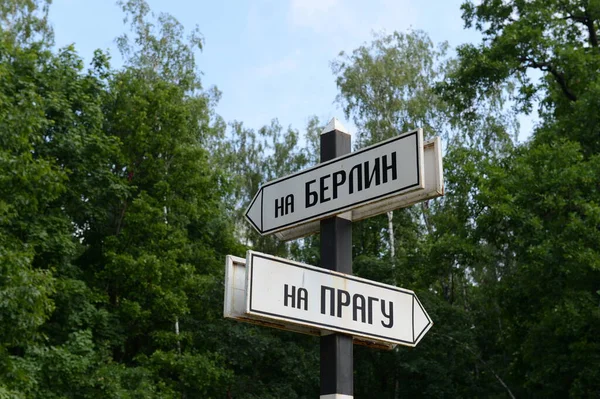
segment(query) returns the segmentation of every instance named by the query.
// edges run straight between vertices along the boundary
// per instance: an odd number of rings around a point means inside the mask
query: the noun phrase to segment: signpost
[[[261,235],[274,234],[282,240],[296,238],[321,231],[321,263],[320,268],[248,250],[247,260],[227,256],[224,316],[248,322],[321,336],[321,399],[353,399],[353,342],[390,349],[397,344],[415,346],[433,324],[420,302],[412,291],[352,276],[352,222],[443,195],[443,177],[440,140],[436,138],[424,144],[422,129],[406,133],[350,154],[350,136],[337,119],[333,119],[321,135],[321,163],[316,166],[270,182],[261,187],[246,211],[246,218]]]

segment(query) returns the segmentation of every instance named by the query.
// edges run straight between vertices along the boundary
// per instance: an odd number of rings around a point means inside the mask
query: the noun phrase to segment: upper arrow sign
[[[246,211],[246,217],[261,235],[270,234],[345,212],[354,208],[424,188],[423,167],[423,143],[422,130],[418,129],[377,144],[318,165],[312,168],[267,183],[260,188]]]

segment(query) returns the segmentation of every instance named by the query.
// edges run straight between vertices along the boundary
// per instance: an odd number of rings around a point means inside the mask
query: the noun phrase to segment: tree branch
[[[433,228],[430,221],[429,216],[429,200],[421,202],[422,213],[426,228],[429,235],[432,236],[433,234]]]
[[[549,73],[552,74],[556,81],[567,98],[571,101],[577,101],[577,97],[575,95],[570,89],[567,84],[565,76],[561,73],[549,62],[539,62],[526,57],[521,57],[520,61],[524,63],[526,67],[536,68]]]
[[[552,65],[548,65],[547,71],[551,73],[561,88],[563,92],[570,101],[577,101],[577,98],[568,87],[566,80],[563,74],[558,72]]]
[[[598,48],[599,46],[597,33],[594,26],[594,20],[593,20],[587,7],[585,9],[585,25],[586,25],[588,29],[590,45],[595,48]]]
[[[597,48],[599,47],[599,43],[597,33],[594,26],[594,21],[590,14],[588,8],[586,7],[583,15],[577,15],[566,13],[566,17],[562,19],[568,20],[572,20],[580,23],[586,26],[588,30],[589,43],[592,47]]]

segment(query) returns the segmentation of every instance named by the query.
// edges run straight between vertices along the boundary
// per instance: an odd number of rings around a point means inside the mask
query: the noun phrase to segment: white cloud
[[[322,35],[324,40],[337,46],[339,50],[348,46],[355,47],[372,39],[372,32],[384,31],[391,32],[395,30],[404,31],[410,27],[418,28],[415,24],[418,16],[416,7],[408,0],[290,0],[288,12],[291,26],[301,29],[308,29],[317,34]]]
[[[383,30],[390,32],[395,30],[400,31],[404,31],[410,27],[417,29],[420,27],[415,25],[419,20],[418,10],[414,3],[409,0],[379,0],[379,6],[381,10],[374,21],[371,29],[376,31]],[[433,9],[431,12],[436,13]]]
[[[295,26],[301,26],[305,27],[318,28],[328,19],[332,22],[335,18],[332,14],[339,12],[341,7],[343,7],[339,0],[291,0],[290,6],[291,20]]]
[[[267,64],[265,64],[254,69],[253,73],[255,78],[269,78],[291,72],[297,69],[298,65],[297,59],[298,53],[297,51],[296,53]]]

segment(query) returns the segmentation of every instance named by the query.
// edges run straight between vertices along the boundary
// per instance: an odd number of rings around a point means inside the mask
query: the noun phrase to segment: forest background
[[[224,255],[243,255],[247,248],[319,265],[319,235],[287,243],[259,236],[243,222],[243,211],[261,183],[318,163],[319,132],[326,122],[312,116],[301,131],[272,120],[254,130],[237,120],[225,121],[214,111],[221,94],[216,88],[203,88],[196,53],[205,43],[199,29],[185,29],[171,14],[154,15],[143,0],[119,2],[131,32],[116,39],[124,65],[111,68],[109,54],[98,49],[87,66],[73,46],[55,49],[48,0],[0,0],[0,398],[313,398],[319,395],[318,339],[222,319]],[[462,5],[464,25],[480,31],[481,43],[460,45],[451,57],[446,43],[434,44],[422,30],[376,35],[372,41],[333,59],[331,66],[344,116],[354,124],[353,147],[360,148],[417,127],[444,140],[445,197],[355,223],[353,227],[353,262],[355,275],[414,290],[436,324],[417,347],[385,351],[355,347],[355,398],[600,398],[600,49],[599,44],[600,2],[596,0],[481,1]],[[535,110],[540,115],[526,142],[517,142],[518,118]],[[532,69],[541,77],[531,80]]]

